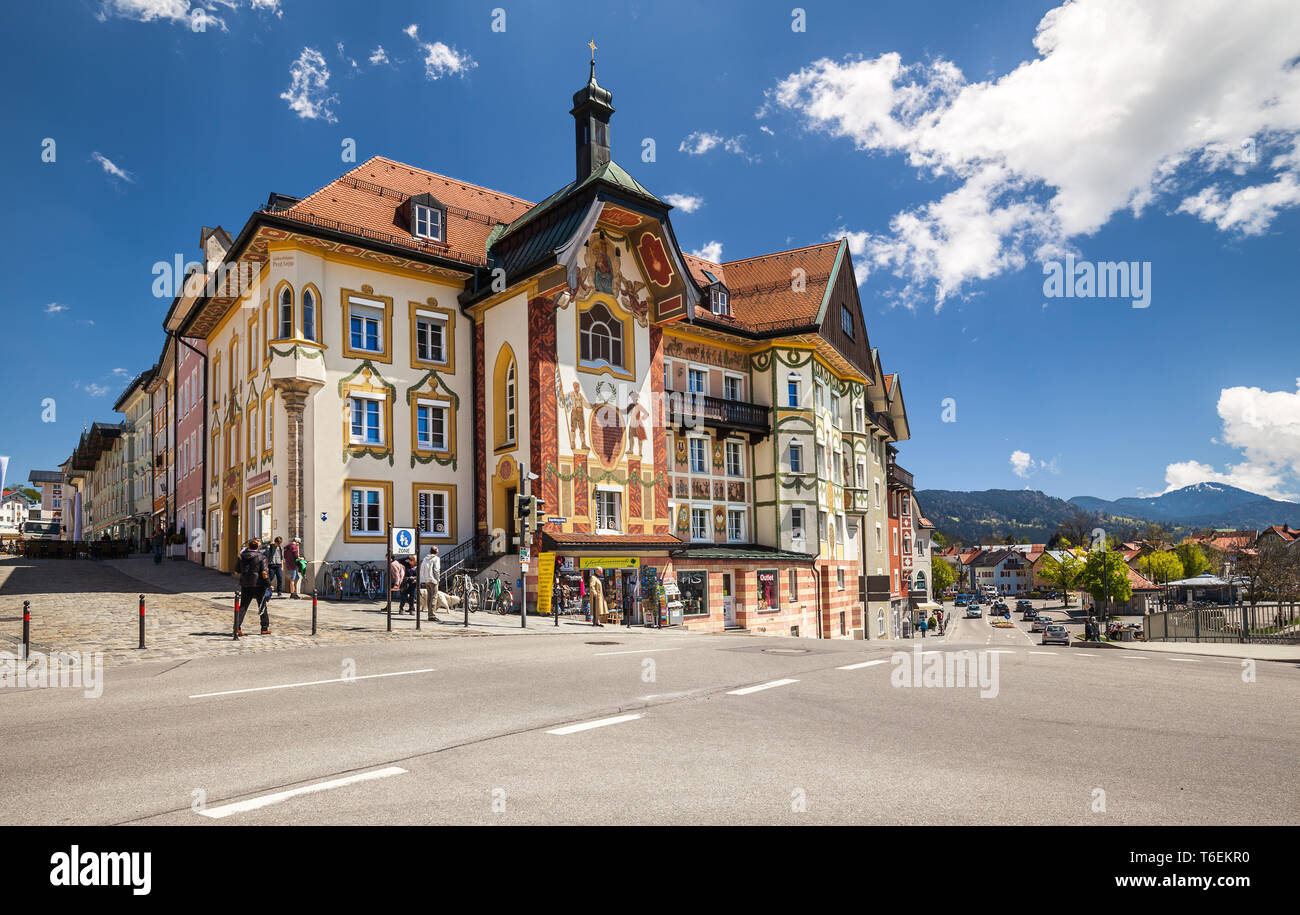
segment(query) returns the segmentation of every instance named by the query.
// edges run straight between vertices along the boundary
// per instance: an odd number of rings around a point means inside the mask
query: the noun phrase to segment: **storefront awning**
[[[635,552],[645,551],[662,552],[682,546],[682,540],[670,534],[618,534],[558,533],[542,531],[542,550],[566,554],[586,553]]]

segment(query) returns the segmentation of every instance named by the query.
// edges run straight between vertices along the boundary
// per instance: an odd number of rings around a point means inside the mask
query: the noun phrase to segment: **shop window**
[[[778,609],[779,593],[778,572],[775,568],[756,571],[758,608],[758,612],[773,611]]]
[[[683,607],[683,615],[695,617],[708,616],[709,612],[708,589],[708,572],[703,570],[677,571],[677,583]]]

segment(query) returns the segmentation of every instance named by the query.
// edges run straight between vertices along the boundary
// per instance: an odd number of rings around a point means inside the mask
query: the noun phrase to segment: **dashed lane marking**
[[[193,699],[274,690],[337,683],[409,675],[433,672],[434,668],[423,669],[329,679],[240,689],[191,695],[187,698]]]
[[[246,812],[279,803],[294,797],[338,788],[357,783],[404,774],[407,770],[394,766],[266,795],[229,804],[198,810],[199,815],[215,819],[220,819],[235,814]]]
[[[615,724],[622,723],[642,718],[642,714],[628,714],[574,724],[550,730],[545,733],[561,736]]]
[[[785,678],[745,688],[729,691],[727,695],[747,695],[752,693],[799,682],[797,679],[793,679]]]
[[[890,659],[879,659],[838,667],[837,670],[854,670],[873,666],[888,663]]]

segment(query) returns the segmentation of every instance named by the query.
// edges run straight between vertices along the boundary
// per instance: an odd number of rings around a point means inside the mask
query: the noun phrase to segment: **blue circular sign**
[[[396,539],[397,545],[404,549],[408,548],[412,545],[413,539],[411,533],[407,530],[401,530],[397,532]]]

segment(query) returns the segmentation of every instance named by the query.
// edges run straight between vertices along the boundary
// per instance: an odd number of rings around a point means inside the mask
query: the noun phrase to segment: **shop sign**
[[[636,569],[640,567],[640,561],[638,557],[579,557],[579,569]]]
[[[552,552],[539,552],[538,572],[537,613],[542,614],[549,614],[551,610],[554,582],[554,575],[556,555]]]

